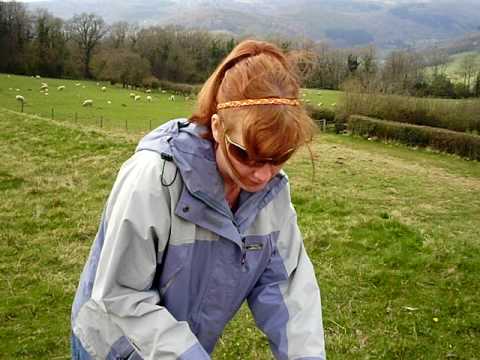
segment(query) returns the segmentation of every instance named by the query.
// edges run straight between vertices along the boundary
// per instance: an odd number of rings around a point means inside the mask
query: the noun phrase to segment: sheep
[[[47,92],[45,92],[44,95],[47,96],[50,94]]]
[[[92,106],[93,104],[93,100],[91,99],[87,99],[83,101],[82,106],[86,107],[87,106]]]
[[[98,86],[101,84],[98,82],[95,84]]]
[[[36,75],[35,78],[40,79],[41,78],[40,75]]]
[[[169,101],[175,101],[175,97],[176,96],[172,95],[169,97]]]
[[[147,101],[150,102],[152,101],[152,98],[149,94],[146,98]]]
[[[136,94],[135,93],[131,93],[128,95],[132,98],[135,98]]]
[[[110,106],[111,102],[110,99],[109,101],[108,99],[107,104],[109,104]]]
[[[40,88],[40,91],[47,90],[48,92],[48,85],[44,83],[43,82]]]
[[[22,102],[22,103],[25,102],[25,98],[24,97],[20,95],[16,95],[16,100]]]
[[[61,85],[56,88],[58,89],[56,90],[61,91],[65,89],[65,86],[63,85]]]
[[[134,98],[135,101],[139,101],[141,98],[142,97],[138,95],[137,94]]]
[[[321,102],[320,101],[317,105],[317,106],[322,107],[323,103]]]
[[[105,92],[107,88],[104,86],[101,88],[102,93],[103,92]]]
[[[331,106],[334,107],[336,106],[336,103],[332,103]]]
[[[18,92],[21,90],[18,88],[14,89]]]
[[[81,83],[76,83],[75,86],[77,86],[77,87],[81,85]]]
[[[146,89],[145,92],[149,94],[151,93],[151,89]]]
[[[160,91],[164,94],[166,93],[166,90],[164,90]]]

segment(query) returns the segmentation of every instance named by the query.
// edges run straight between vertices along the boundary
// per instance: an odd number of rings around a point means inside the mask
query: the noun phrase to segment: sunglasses
[[[234,158],[238,161],[249,166],[260,167],[266,164],[270,164],[274,166],[278,166],[281,165],[287,161],[295,151],[295,148],[289,149],[278,157],[259,157],[253,158],[250,156],[246,147],[236,142],[230,138],[226,131],[222,120],[222,125],[224,132],[224,136],[225,146],[229,155]]]

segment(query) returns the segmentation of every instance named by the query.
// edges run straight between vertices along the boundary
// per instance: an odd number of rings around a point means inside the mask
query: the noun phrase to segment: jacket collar
[[[200,136],[206,130],[203,126],[186,122],[186,119],[176,119],[163,125],[146,136],[140,143],[136,150],[151,150],[171,155],[181,175],[185,187],[179,200],[175,211],[177,215],[236,242],[241,241],[241,234],[245,232],[254,220],[259,211],[264,208],[287,183],[287,178],[282,172],[273,177],[265,188],[258,192],[252,193],[241,190],[238,210],[233,214],[225,199],[223,179],[219,173],[216,163],[213,144]]]

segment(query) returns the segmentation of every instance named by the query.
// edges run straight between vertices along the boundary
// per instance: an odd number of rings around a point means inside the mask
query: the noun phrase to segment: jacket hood
[[[195,197],[222,214],[233,219],[238,226],[250,219],[249,225],[259,210],[268,204],[274,197],[287,184],[287,178],[283,172],[277,174],[260,192],[252,193],[241,190],[238,209],[234,216],[226,201],[224,191],[224,183],[217,167],[214,150],[212,142],[200,136],[205,132],[205,127],[193,123],[189,123],[187,119],[182,118],[169,121],[148,134],[142,139],[137,147],[136,151],[146,150],[158,152],[165,159],[173,160],[181,175],[184,183],[190,193]]]

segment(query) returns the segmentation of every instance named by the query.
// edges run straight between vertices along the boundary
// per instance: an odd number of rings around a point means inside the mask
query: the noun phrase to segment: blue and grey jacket
[[[82,274],[72,309],[72,354],[75,359],[208,359],[225,326],[246,299],[258,326],[268,337],[274,356],[278,359],[316,360],[325,359],[320,294],[312,265],[305,251],[290,198],[288,182],[285,173],[277,174],[263,190],[255,193],[241,192],[237,210],[233,214],[225,199],[223,180],[219,175],[211,142],[200,137],[201,127],[181,120],[172,120],[150,133],[139,143],[136,153],[122,166],[106,204],[97,235]]]

